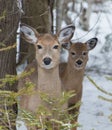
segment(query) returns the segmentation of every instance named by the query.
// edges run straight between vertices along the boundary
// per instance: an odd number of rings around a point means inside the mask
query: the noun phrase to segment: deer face
[[[46,69],[50,69],[53,68],[59,64],[60,56],[61,46],[58,41],[57,38],[49,34],[43,34],[45,35],[41,35],[38,39],[38,41],[35,45],[36,49],[36,58],[39,66]]]
[[[66,47],[67,50],[68,48],[69,54],[68,61],[71,66],[78,70],[85,68],[86,64],[88,60],[88,52],[94,48],[96,46],[97,42],[97,38],[93,38],[84,43],[79,42],[75,43],[72,43],[67,46],[66,44],[65,48]]]
[[[76,44],[72,44],[69,51],[69,60],[71,64],[75,69],[80,70],[78,69],[83,69],[86,65],[88,58],[88,50],[86,44],[78,43],[74,43]]]

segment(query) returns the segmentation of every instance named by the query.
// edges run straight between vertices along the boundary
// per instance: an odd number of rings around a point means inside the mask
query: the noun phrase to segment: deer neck
[[[69,61],[66,68],[66,72],[70,78],[71,77],[72,77],[76,79],[79,78],[82,80],[83,80],[84,72],[85,68],[83,69],[77,69],[71,65],[70,65]]]
[[[69,62],[68,62],[66,66],[65,70],[63,74],[62,80],[63,88],[64,88],[68,91],[69,90],[75,90],[76,92],[80,91],[78,90],[82,88],[82,84],[84,73],[84,69],[78,70],[76,69],[72,66],[71,66]]]
[[[61,91],[61,81],[59,77],[59,67],[58,66],[52,69],[48,70],[42,68],[38,66],[38,90],[39,90],[46,93],[51,95],[51,94],[55,96],[56,96],[57,94],[58,96]]]

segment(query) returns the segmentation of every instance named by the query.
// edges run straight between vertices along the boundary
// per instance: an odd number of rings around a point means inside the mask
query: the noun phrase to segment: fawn
[[[79,42],[75,43],[70,42],[70,43],[63,44],[63,47],[68,50],[69,55],[68,58],[68,62],[66,63],[61,63],[60,66],[60,75],[62,82],[62,87],[64,91],[75,91],[76,95],[70,98],[68,102],[68,108],[72,107],[81,100],[82,95],[82,91],[83,87],[82,84],[84,75],[85,67],[87,63],[88,59],[88,52],[93,49],[96,45],[98,40],[96,39],[98,38],[93,38],[84,43]],[[78,107],[70,110],[69,111],[70,114],[77,114],[75,113],[79,112],[79,107]],[[77,117],[78,117],[77,115],[74,119],[74,121],[77,121]],[[76,128],[72,129],[75,130],[76,130]]]

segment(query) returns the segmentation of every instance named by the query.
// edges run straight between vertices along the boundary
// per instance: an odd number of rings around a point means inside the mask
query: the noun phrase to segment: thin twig
[[[109,99],[102,96],[99,96],[100,99],[107,101],[112,103],[112,99]]]
[[[9,114],[7,108],[6,101],[6,99],[4,104],[5,106],[5,111],[8,123],[8,126],[9,130],[13,130],[11,126],[11,123],[9,118]]]
[[[91,79],[88,75],[87,77],[92,84],[99,90],[105,94],[111,96],[112,96],[112,93],[106,91],[98,86],[93,80],[94,79]]]
[[[43,117],[39,116],[40,124],[41,122],[42,129],[44,129],[44,127],[42,122],[42,118]]]
[[[14,44],[14,45],[6,47],[0,49],[0,52],[3,51],[9,50],[15,48],[16,46],[16,44]]]

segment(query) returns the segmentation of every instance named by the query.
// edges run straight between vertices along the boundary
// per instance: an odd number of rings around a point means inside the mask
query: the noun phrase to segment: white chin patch
[[[43,64],[41,67],[45,69],[52,69],[54,67],[52,63],[48,65]]]
[[[44,65],[43,68],[48,69],[54,68],[52,67],[54,66],[49,65]]]
[[[83,66],[81,65],[75,65],[75,67],[74,65],[75,69],[79,70],[83,69]]]

